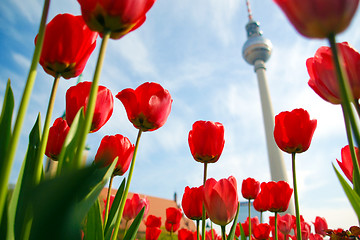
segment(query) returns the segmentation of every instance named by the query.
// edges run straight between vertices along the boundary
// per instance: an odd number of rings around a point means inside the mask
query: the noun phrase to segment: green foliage
[[[102,224],[102,217],[99,200],[97,200],[94,205],[90,208],[90,210],[87,215],[86,222],[85,232],[84,236],[84,240],[103,240],[104,236]]]
[[[234,239],[236,227],[237,223],[238,217],[240,207],[240,203],[239,201],[236,214],[234,219],[233,224],[230,231],[228,236],[227,239],[232,239],[230,240]]]
[[[356,214],[359,220],[360,218],[360,198],[356,191],[351,188],[351,187],[346,181],[343,177],[338,171],[333,164],[333,167],[342,187]]]

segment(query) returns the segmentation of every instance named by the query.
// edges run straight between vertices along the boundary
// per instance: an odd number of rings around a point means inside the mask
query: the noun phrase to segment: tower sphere
[[[247,25],[246,27],[248,38],[243,47],[243,56],[244,58],[249,64],[254,65],[254,64],[256,60],[261,60],[265,62],[270,58],[272,50],[272,45],[270,41],[262,36],[262,34],[259,28],[259,24],[258,23],[254,21],[250,21]]]

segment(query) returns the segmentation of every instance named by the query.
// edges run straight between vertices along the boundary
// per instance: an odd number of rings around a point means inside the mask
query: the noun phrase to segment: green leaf
[[[39,113],[36,121],[29,135],[29,142],[27,151],[26,156],[24,160],[24,168],[23,175],[18,179],[21,179],[21,182],[16,209],[15,218],[15,227],[14,225],[15,235],[16,239],[26,238],[29,233],[29,229],[31,226],[31,221],[32,217],[31,210],[28,205],[28,199],[32,193],[31,190],[33,189],[35,182],[35,161],[39,147],[40,143],[41,127],[40,120],[41,118]]]
[[[14,96],[11,87],[10,78],[7,83],[2,110],[0,117],[0,168],[3,168],[5,164],[9,161],[5,161],[5,154],[8,148],[9,143],[11,135],[11,129],[12,117],[14,106]]]
[[[338,171],[335,167],[334,164],[332,164],[338,178],[342,187],[356,214],[358,218],[359,220],[360,218],[360,199],[359,195],[355,192]]]
[[[227,239],[232,239],[230,240],[234,239],[236,227],[238,221],[238,217],[240,205],[240,203],[239,201],[236,214],[234,219],[233,224],[230,231]]]
[[[240,228],[241,236],[241,240],[246,240],[246,237],[244,231],[242,227],[242,224],[241,223],[239,224]]]
[[[136,217],[126,233],[124,239],[122,240],[134,240],[136,237],[137,232],[144,215],[145,209],[145,205]]]
[[[114,169],[116,161],[113,164],[105,168],[98,169],[95,165],[88,166],[82,169],[76,169],[67,171],[56,177],[42,182],[33,190],[31,201],[33,207],[34,217],[30,239],[80,239],[80,235],[81,223],[85,216],[87,210],[96,200],[103,186]]]
[[[69,170],[74,168],[75,163],[70,160],[75,159],[75,158],[77,147],[80,140],[80,135],[84,120],[83,108],[81,108],[76,115],[72,123],[69,131],[67,136],[65,140],[60,154],[58,160],[58,167],[57,174],[58,176],[61,172]]]
[[[109,212],[107,223],[105,227],[105,231],[103,232],[107,233],[109,230],[111,225],[114,225],[116,218],[116,214],[120,204],[125,186],[125,177],[118,189],[116,194],[112,205]]]
[[[90,209],[87,216],[86,223],[86,232],[84,238],[84,240],[104,240],[103,233],[101,214],[100,205],[99,200],[97,200]]]

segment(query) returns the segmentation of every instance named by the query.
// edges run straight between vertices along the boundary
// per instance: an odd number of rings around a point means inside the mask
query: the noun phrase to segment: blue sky
[[[179,1],[157,0],[147,15],[147,20],[142,27],[119,40],[110,40],[107,50],[100,83],[110,89],[114,96],[124,88],[134,88],[147,81],[157,82],[170,91],[173,99],[172,111],[166,124],[156,131],[143,133],[130,191],[171,199],[175,192],[181,197],[186,186],[199,186],[202,182],[203,166],[192,159],[187,141],[187,137],[193,123],[198,120],[208,120],[222,122],[225,128],[225,147],[219,162],[209,165],[208,176],[218,179],[234,175],[238,182],[239,194],[243,178],[252,177],[260,181],[269,181],[270,177],[257,81],[252,67],[242,59],[242,47],[246,39],[245,27],[247,19],[245,0],[185,0]],[[340,149],[347,144],[340,107],[325,102],[307,86],[308,76],[305,63],[306,59],[313,56],[318,47],[327,45],[327,41],[306,39],[297,33],[277,6],[270,0],[252,0],[253,17],[260,22],[264,35],[272,41],[273,53],[267,64],[267,76],[275,114],[300,107],[309,111],[311,117],[319,121],[309,151],[297,155],[297,172],[301,213],[308,222],[315,220],[315,216],[322,216],[327,219],[330,228],[342,227],[347,228],[358,223],[356,217],[343,192],[331,166],[340,156]],[[7,78],[11,78],[17,109],[25,83],[34,47],[33,40],[37,32],[43,1],[4,0],[0,6],[0,43],[2,50],[0,61],[0,103],[2,103]],[[11,177],[11,182],[15,183],[27,145],[27,136],[39,111],[44,119],[53,78],[44,73],[40,66],[33,91]],[[99,131],[88,136],[90,151],[88,161],[91,162],[103,136],[120,133],[134,142],[138,131],[129,123],[124,109],[119,100],[115,99],[114,113],[108,123]],[[51,1],[49,20],[59,13],[80,14],[80,8],[76,0]],[[52,121],[63,114],[65,103],[65,91],[76,83],[76,79],[67,80],[61,79],[59,86]],[[356,27],[360,22],[360,17],[358,13],[349,28],[338,36],[338,41],[347,41],[356,49],[360,49],[360,32]],[[91,82],[98,53],[96,47],[83,74],[83,79]],[[284,153],[284,159],[290,180],[291,164],[290,155]],[[116,187],[123,178],[117,177],[114,182]]]

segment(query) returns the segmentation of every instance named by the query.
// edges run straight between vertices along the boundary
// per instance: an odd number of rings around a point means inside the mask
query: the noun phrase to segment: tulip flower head
[[[283,181],[273,182],[275,181],[271,181],[266,183],[265,182],[261,184],[261,193],[258,195],[268,200],[268,210],[271,212],[283,212],[287,210],[289,205],[293,190],[289,185],[287,182]]]
[[[292,215],[290,214],[286,214],[282,216],[280,215],[276,216],[278,217],[278,228],[281,233],[285,235],[291,234],[290,233],[292,229],[294,224],[296,224],[296,222]]]
[[[322,0],[318,1],[310,0],[274,0],[283,11],[289,20],[299,33],[306,37],[313,38],[327,38],[331,34],[336,34],[345,30],[348,26],[357,9],[359,1],[357,0]]]
[[[179,229],[180,225],[181,217],[182,219],[182,214],[181,209],[179,209],[174,207],[170,207],[166,209],[166,218],[165,227],[167,231],[171,232],[175,232]]]
[[[153,131],[163,126],[167,120],[171,110],[172,100],[171,96],[167,90],[163,88],[160,84],[156,83],[152,83],[146,82],[138,87],[134,90],[129,88],[121,91],[116,96],[123,104],[125,108],[128,118],[135,128],[139,129],[143,131]]]
[[[57,118],[54,122],[53,126],[49,128],[49,132],[47,144],[45,152],[45,155],[50,158],[56,161],[61,152],[62,147],[69,131],[70,129],[66,121],[67,120],[65,120],[61,118]]]
[[[220,157],[224,147],[225,142],[224,137],[224,127],[221,123],[217,122],[207,121],[197,121],[193,124],[192,129],[189,133],[188,140],[191,153],[195,160],[202,163],[212,163],[217,162]]]
[[[242,222],[242,226],[244,233],[245,236],[249,236],[249,218],[248,216],[243,224]],[[259,220],[257,216],[256,216],[252,218],[251,219],[251,230],[253,234],[254,228],[256,228],[256,226],[260,224]]]
[[[145,207],[144,217],[146,216],[149,210],[149,202],[147,198],[140,198],[140,196],[139,194],[135,194],[131,197],[133,198],[128,198],[125,203],[125,207],[123,213],[123,218],[127,221],[129,221],[135,218],[144,207]]]
[[[333,57],[331,49],[329,47],[323,46],[318,49],[313,57],[307,59],[306,64],[310,79],[308,84],[314,91],[317,94],[323,99],[333,104],[341,104],[342,102],[336,71],[333,62]],[[360,97],[360,54],[346,42],[337,43],[337,47],[342,56],[344,68],[347,74],[348,79],[353,97],[357,101]]]
[[[353,163],[350,151],[350,149],[349,144],[341,149],[341,161],[337,160],[338,164],[347,178],[348,178],[350,182],[353,182]],[[358,148],[356,147],[354,147],[358,162],[359,164],[360,158],[360,152]]]
[[[301,153],[305,151],[309,148],[313,135],[317,125],[317,120],[310,120],[309,114],[306,110],[299,108],[301,109],[295,109],[290,112],[287,111],[279,113],[275,118],[274,137],[276,143],[281,150],[288,153]]]
[[[86,25],[81,16],[74,16],[70,14],[57,14],[46,26],[46,28],[43,45],[39,62],[45,72],[54,77],[62,76],[67,79],[79,76],[82,73],[89,58],[96,46],[96,39],[98,35],[97,33],[90,30]],[[35,39],[35,45],[37,41],[37,36]]]
[[[244,198],[249,200],[251,199],[255,199],[259,193],[260,189],[260,182],[259,182],[252,178],[246,178],[248,179],[244,179],[242,183],[242,190],[241,188],[242,195]]]
[[[221,179],[218,181],[212,178],[206,180],[204,187],[204,205],[207,213],[211,221],[219,225],[224,226],[231,222],[234,218],[236,213],[238,204],[237,185],[236,179],[232,175],[227,179]]]
[[[325,230],[329,229],[328,228],[327,222],[325,218],[317,216],[315,219],[315,222],[313,222],[315,229],[315,233],[320,235],[324,237],[326,236],[326,234]]]
[[[183,228],[178,231],[178,240],[195,240],[197,239],[197,235],[193,232],[187,229]]]
[[[160,228],[161,227],[146,227],[145,240],[157,240],[159,237],[162,231]]]
[[[101,167],[105,167],[109,165],[113,162],[116,157],[118,157],[116,165],[114,171],[113,175],[123,175],[128,169],[133,156],[134,150],[134,146],[127,137],[125,137],[119,134],[115,134],[117,135],[104,136],[97,151],[94,162]]]
[[[66,119],[70,127],[79,110],[83,107],[84,109],[84,114],[86,111],[92,82],[81,82],[76,85],[69,88],[66,93]],[[97,95],[95,108],[90,131],[92,133],[97,131],[108,121],[111,116],[113,112],[113,96],[110,90],[103,86],[99,86]]]
[[[189,188],[188,185],[185,189],[184,194],[182,200],[182,206],[184,213],[189,219],[196,220],[201,220],[202,218],[203,198],[203,185],[199,186],[201,187],[197,187]]]
[[[86,23],[89,27],[91,29],[98,32],[102,35],[105,31],[110,31],[111,33],[110,37],[114,39],[118,39],[141,26],[145,22],[146,18],[146,14],[152,6],[156,0],[124,0],[120,1],[104,0],[96,0],[92,1],[84,0],[78,0],[81,7],[82,15]]]
[[[161,217],[157,217],[153,215],[149,215],[147,218],[147,219],[145,223],[146,227],[156,227],[160,228],[161,226]]]
[[[262,224],[258,224],[255,228],[254,226],[254,230],[252,231],[255,239],[258,240],[268,240],[271,230],[271,226],[269,224],[265,223],[260,223]]]

